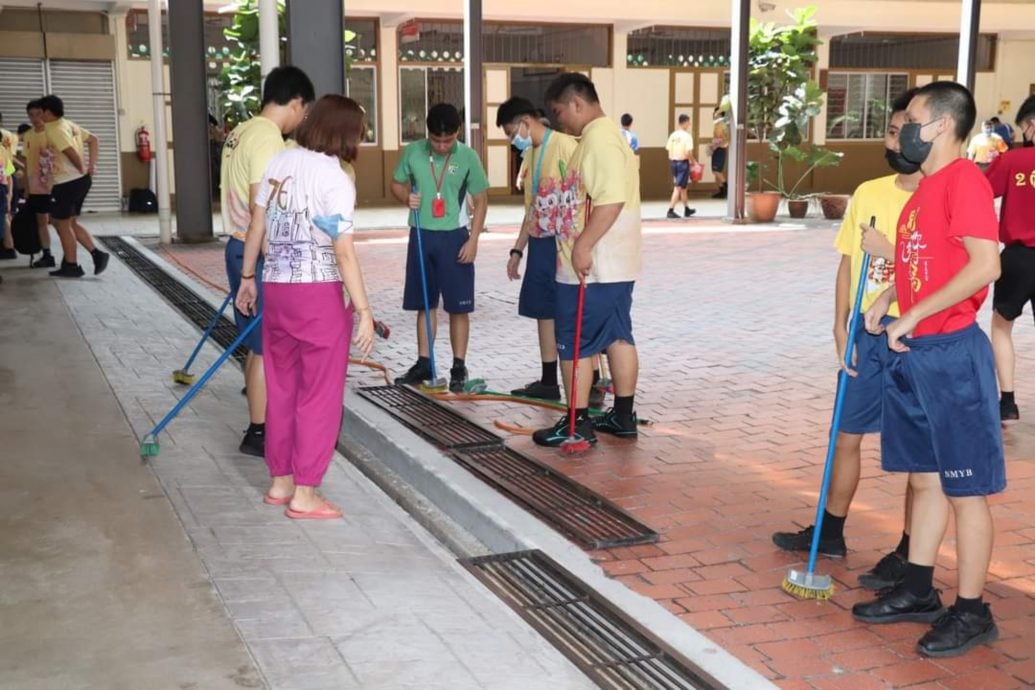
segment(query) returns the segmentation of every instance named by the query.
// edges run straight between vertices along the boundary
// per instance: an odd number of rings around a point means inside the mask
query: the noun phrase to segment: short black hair
[[[1026,120],[1035,119],[1035,94],[1027,98],[1021,105],[1017,113],[1015,124],[1021,126]]]
[[[688,123],[690,120],[690,116],[684,113],[685,114],[680,114],[678,117],[678,124],[683,125],[681,124]]]
[[[41,99],[34,99],[29,101],[26,105],[26,114],[31,110],[36,109],[42,109]]]
[[[890,109],[890,114],[894,114],[899,112],[903,112],[907,110],[910,103],[913,99],[919,89],[917,86],[902,93],[892,101]]]
[[[1001,124],[1001,119],[997,116],[992,116],[988,121],[994,124]]]
[[[431,107],[427,113],[426,122],[427,128],[430,134],[436,136],[445,136],[455,134],[460,130],[461,124],[461,120],[460,115],[456,107],[448,103],[440,103]]]
[[[43,96],[38,102],[41,110],[52,113],[56,117],[60,118],[64,117],[64,107],[62,99],[54,94]]]
[[[21,135],[28,131],[32,129],[31,125],[27,123],[20,123],[17,129],[17,135]]]
[[[296,98],[300,98],[305,105],[315,101],[315,92],[313,84],[304,71],[297,67],[289,65],[275,67],[266,77],[263,85],[261,107],[274,103],[281,106],[287,105]]]
[[[622,127],[630,127],[633,123],[633,118],[630,114],[626,113],[621,116],[620,120]]]
[[[956,139],[963,142],[974,127],[977,117],[976,103],[970,90],[957,82],[947,81],[935,81],[917,89],[916,97],[925,96],[928,108],[934,117],[950,116],[956,123],[955,132]]]
[[[497,111],[496,124],[497,128],[515,122],[518,118],[525,116],[536,118],[540,117],[538,111],[530,101],[524,98],[518,97],[512,97],[499,106]]]
[[[545,102],[550,103],[568,103],[573,96],[577,95],[590,104],[599,104],[599,98],[593,82],[586,76],[577,72],[565,72],[556,77],[549,86],[545,94]]]

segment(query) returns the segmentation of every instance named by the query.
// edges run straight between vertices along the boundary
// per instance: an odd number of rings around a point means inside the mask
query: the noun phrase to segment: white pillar
[[[154,129],[152,140],[152,146],[156,173],[154,182],[158,205],[158,213],[160,240],[161,244],[168,244],[172,241],[170,196],[168,162],[168,140],[166,132],[166,92],[164,80],[164,70],[162,28],[162,0],[150,0],[148,11],[150,59],[152,86]]]
[[[961,0],[961,23],[958,62],[956,74],[956,81],[964,85],[973,92],[975,85],[975,62],[980,23],[981,0]]]
[[[386,151],[394,151],[400,149],[400,104],[397,29],[396,25],[388,26],[383,24],[380,28],[379,55],[378,54],[380,73],[381,138],[382,148]]]
[[[277,9],[277,0],[258,0],[261,74],[263,80],[271,70],[279,66],[280,55],[279,19]]]

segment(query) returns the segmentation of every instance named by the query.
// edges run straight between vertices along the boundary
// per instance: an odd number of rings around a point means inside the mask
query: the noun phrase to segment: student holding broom
[[[933,657],[957,656],[978,645],[994,641],[999,634],[989,607],[982,599],[993,544],[994,526],[986,497],[1005,490],[1006,480],[994,361],[990,341],[976,323],[976,315],[987,296],[989,284],[1000,276],[997,223],[991,186],[976,165],[960,157],[961,147],[977,116],[973,94],[960,84],[942,81],[923,86],[911,101],[900,137],[902,156],[920,165],[925,177],[903,211],[898,224],[894,289],[887,289],[866,314],[866,328],[875,333],[885,330],[881,322],[896,300],[902,316],[886,327],[887,344],[883,394],[882,466],[886,471],[907,472],[914,496],[908,561],[902,582],[871,601],[855,604],[852,616],[866,623],[927,622],[933,627],[917,642],[920,654]],[[934,566],[951,512],[955,515],[958,595],[954,605],[945,610],[933,582]]]
[[[896,226],[901,212],[922,178],[919,165],[902,158],[898,135],[906,119],[906,110],[916,90],[906,92],[894,101],[885,136],[885,158],[895,174],[864,182],[856,190],[835,242],[835,248],[842,254],[836,277],[834,335],[838,361],[844,366],[851,302],[861,279],[866,281],[861,310],[867,310],[880,294],[890,286],[894,271]],[[848,370],[849,376],[835,449],[829,495],[820,532],[819,553],[832,557],[844,557],[847,552],[843,527],[860,478],[862,435],[880,432],[882,388],[881,348],[885,348],[883,338],[859,328],[856,335],[854,365]],[[910,495],[907,487],[903,535],[897,548],[859,578],[860,584],[873,590],[895,585],[904,574],[909,543]],[[809,551],[815,527],[811,525],[797,532],[775,532],[771,538],[779,548],[789,551]],[[860,276],[864,253],[872,255],[868,275]],[[889,316],[898,317],[897,305],[892,305]],[[876,230],[868,228],[870,218],[875,218]]]
[[[342,516],[342,510],[316,493],[332,457],[340,427],[350,340],[367,356],[373,347],[374,323],[352,238],[356,194],[354,185],[341,166],[341,161],[354,161],[364,129],[362,108],[354,101],[341,95],[325,95],[314,104],[295,134],[298,145],[279,154],[271,160],[257,192],[243,260],[244,275],[237,296],[237,306],[246,315],[255,315],[258,297],[255,273],[261,248],[265,244],[263,332],[269,420],[265,457],[273,481],[263,501],[270,505],[286,506],[286,516],[296,519],[334,519]]]

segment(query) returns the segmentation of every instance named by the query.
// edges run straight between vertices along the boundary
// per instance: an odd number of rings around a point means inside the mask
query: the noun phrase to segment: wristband
[[[249,279],[254,279],[255,277],[255,273],[251,273],[253,274],[247,275],[242,274],[240,277],[242,280]]]
[[[523,258],[523,253],[520,249],[514,248],[512,248],[509,253],[511,256],[516,255],[520,258]]]

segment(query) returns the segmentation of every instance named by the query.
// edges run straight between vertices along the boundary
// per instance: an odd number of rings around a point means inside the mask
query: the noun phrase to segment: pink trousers
[[[299,284],[265,283],[262,334],[264,346],[263,360],[267,391],[267,412],[265,458],[272,477],[293,475],[296,486],[319,486],[333,455],[341,423],[343,398],[353,324],[352,308],[345,308],[341,282]]]

